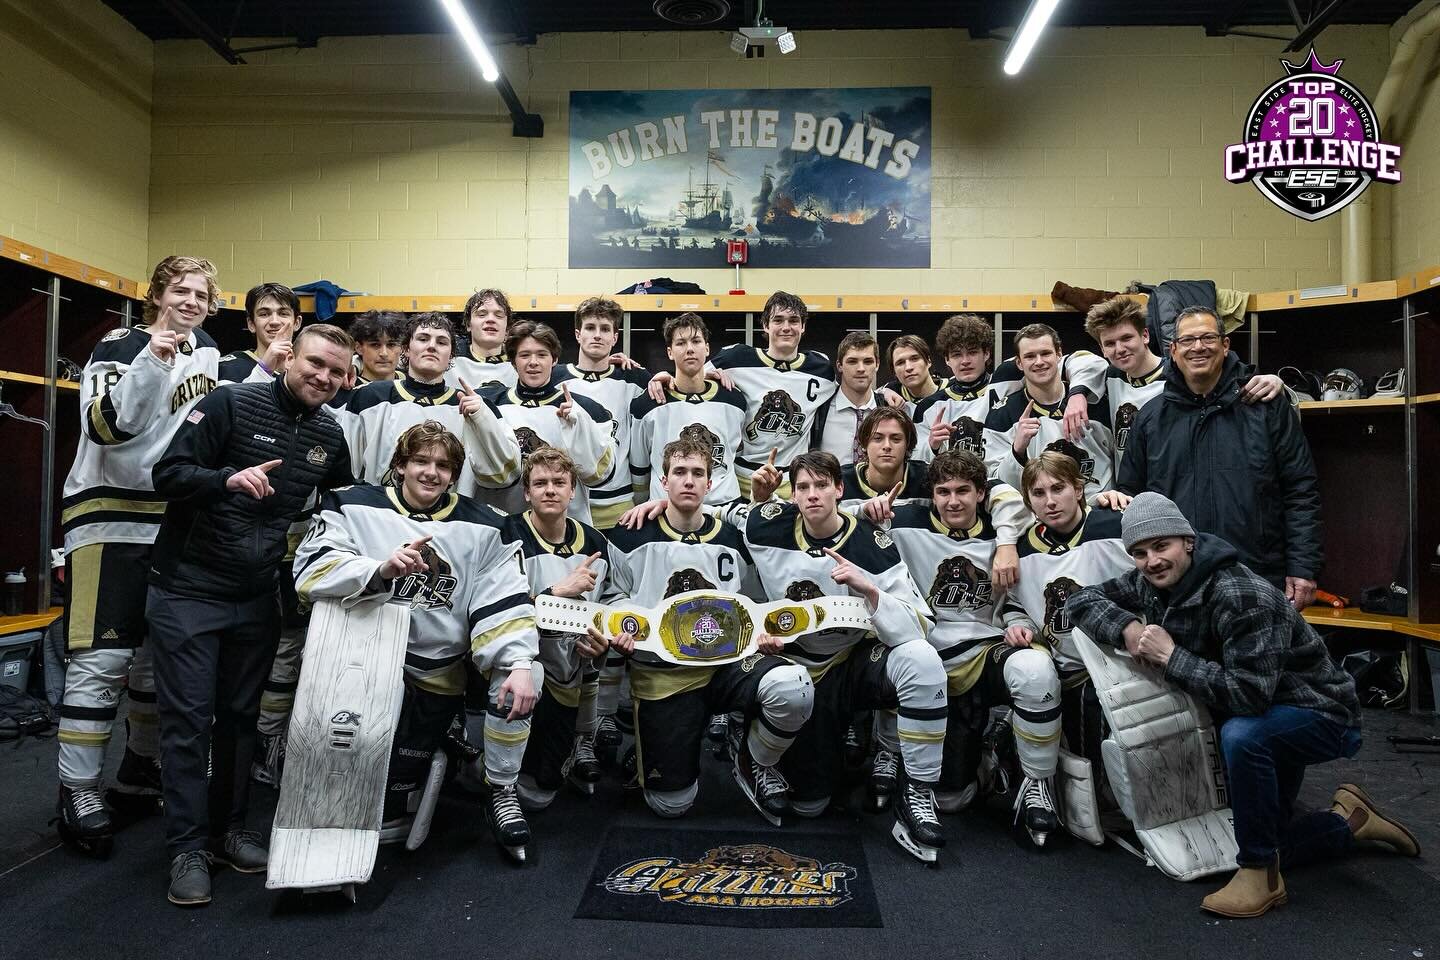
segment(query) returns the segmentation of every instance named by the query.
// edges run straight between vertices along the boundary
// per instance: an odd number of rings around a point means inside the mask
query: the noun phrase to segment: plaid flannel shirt
[[[1282,704],[1315,710],[1348,725],[1359,725],[1360,713],[1353,681],[1331,658],[1322,638],[1275,588],[1244,565],[1236,561],[1213,570],[1206,581],[1170,607],[1138,570],[1079,591],[1067,602],[1067,612],[1075,625],[1096,641],[1124,648],[1123,630],[1130,622],[1161,625],[1177,644],[1164,671],[1167,678],[1208,705],[1228,715],[1262,715],[1271,705]]]

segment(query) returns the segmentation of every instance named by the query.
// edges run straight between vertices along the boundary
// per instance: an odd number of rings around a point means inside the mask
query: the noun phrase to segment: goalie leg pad
[[[1099,846],[1104,844],[1105,836],[1101,825],[1091,762],[1062,748],[1058,752],[1058,786],[1061,795],[1065,826],[1072,835],[1088,843]]]

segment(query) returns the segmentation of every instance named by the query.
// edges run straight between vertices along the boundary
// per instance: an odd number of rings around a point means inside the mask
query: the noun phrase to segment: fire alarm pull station
[[[735,265],[735,288],[730,291],[730,295],[742,295],[746,292],[741,288],[740,271],[740,266],[748,261],[748,241],[741,239],[734,239],[726,241],[726,262]]]

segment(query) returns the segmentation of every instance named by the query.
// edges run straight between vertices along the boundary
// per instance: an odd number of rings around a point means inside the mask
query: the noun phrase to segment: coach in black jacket
[[[195,407],[152,472],[156,491],[169,501],[153,554],[146,611],[154,659],[161,730],[161,763],[168,851],[172,859],[169,899],[178,904],[202,904],[210,901],[209,861],[219,860],[243,872],[264,872],[268,855],[257,834],[243,829],[261,691],[273,660],[279,631],[278,571],[286,552],[288,528],[308,509],[318,489],[352,484],[348,449],[341,427],[325,406],[350,375],[353,341],[340,328],[319,323],[302,329],[293,342],[293,358],[283,377],[214,391]],[[214,767],[207,787],[207,760]]]
[[[1218,536],[1232,544],[1245,564],[1283,592],[1298,610],[1311,603],[1323,557],[1317,472],[1297,415],[1285,397],[1249,404],[1240,401],[1243,364],[1231,353],[1220,321],[1209,308],[1188,308],[1177,316],[1163,396],[1141,408],[1131,429],[1115,487],[1132,496],[1150,489],[1173,500],[1198,530]]]

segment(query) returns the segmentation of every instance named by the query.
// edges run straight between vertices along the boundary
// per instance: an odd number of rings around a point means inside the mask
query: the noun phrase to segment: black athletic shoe
[[[245,873],[260,873],[266,871],[268,864],[268,849],[261,843],[259,833],[247,830],[236,830],[228,833],[217,840],[212,841],[211,856],[214,861],[227,864],[238,872]]]
[[[172,903],[183,906],[205,905],[211,902],[210,858],[207,852],[200,850],[193,850],[176,855],[172,860],[170,871],[171,880],[167,897]]]
[[[109,856],[112,848],[114,825],[97,786],[72,788],[60,784],[56,823],[62,840],[70,847],[89,856],[103,859]]]

